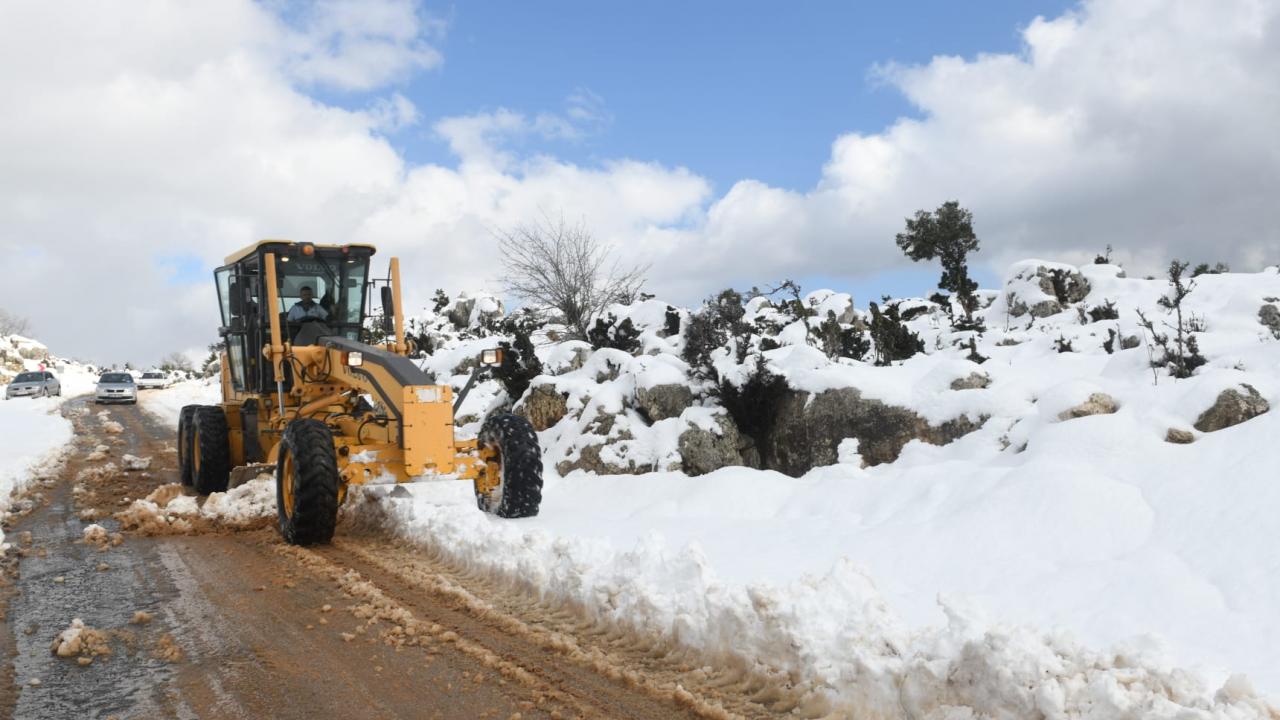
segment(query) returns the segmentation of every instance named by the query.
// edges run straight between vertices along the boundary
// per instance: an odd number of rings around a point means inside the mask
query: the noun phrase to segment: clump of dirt
[[[177,483],[170,483],[157,487],[144,499],[164,509],[176,498],[183,494],[183,488],[181,484]]]
[[[87,544],[92,544],[101,547],[109,545],[110,541],[110,536],[108,531],[102,526],[95,523],[88,526],[83,529],[83,542]]]
[[[183,657],[183,652],[171,634],[165,633],[158,638],[153,647],[152,656],[156,658],[167,662],[174,663],[179,662]]]
[[[98,519],[102,513],[96,508],[87,508],[80,511],[78,514],[79,520],[86,522],[92,522]]]
[[[142,625],[150,623],[155,617],[150,613],[140,610],[135,612],[129,623],[135,625]]]
[[[168,514],[155,503],[148,500],[136,500],[125,510],[115,513],[114,517],[120,522],[123,529],[146,535],[162,535],[191,534],[195,529],[191,519],[186,517]]]
[[[123,425],[115,421],[107,421],[103,423],[103,430],[110,434],[121,434],[125,431]]]
[[[89,627],[81,619],[77,618],[71,621],[69,627],[60,632],[51,645],[51,651],[59,657],[66,658],[78,657],[83,658],[89,658],[90,663],[94,657],[111,654],[111,649],[109,645],[109,635],[105,632]]]

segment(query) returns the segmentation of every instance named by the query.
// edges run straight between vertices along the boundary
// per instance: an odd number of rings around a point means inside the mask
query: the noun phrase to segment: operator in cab
[[[314,290],[308,286],[302,286],[300,290],[300,300],[293,305],[289,311],[287,318],[289,323],[299,323],[311,320],[325,321],[328,317],[328,312],[321,304],[314,301]]]

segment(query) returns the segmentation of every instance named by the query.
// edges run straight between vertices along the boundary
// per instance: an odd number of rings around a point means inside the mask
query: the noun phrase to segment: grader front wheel
[[[297,545],[306,545],[331,542],[337,519],[339,474],[331,430],[322,422],[310,419],[299,419],[288,424],[283,435],[276,469],[278,518],[281,534],[286,542]]]
[[[480,480],[476,484],[477,505],[482,510],[504,518],[520,518],[537,516],[540,508],[542,485],[542,457],[536,433],[527,419],[510,413],[502,413],[490,417],[483,425],[478,437],[478,443],[482,451],[482,457],[490,471],[496,471],[498,482],[492,489],[483,489]]]

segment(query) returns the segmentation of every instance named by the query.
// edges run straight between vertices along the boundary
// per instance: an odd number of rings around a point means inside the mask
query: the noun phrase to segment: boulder
[[[951,382],[950,386],[952,390],[982,389],[988,387],[991,381],[990,377],[984,373],[974,372],[965,377],[956,379]]]
[[[1194,442],[1195,438],[1193,433],[1187,430],[1175,428],[1169,428],[1166,434],[1165,441],[1170,443],[1179,444],[1189,444]]]
[[[637,388],[635,392],[637,408],[644,414],[651,423],[674,417],[679,417],[684,410],[692,406],[693,402],[693,393],[689,386],[682,384],[662,384],[647,388]]]
[[[1068,304],[1080,302],[1089,294],[1091,287],[1089,282],[1080,271],[1060,269],[1057,275],[1061,280],[1061,287],[1055,290],[1055,274],[1052,269],[1041,266],[1037,268],[1036,275],[1041,291],[1050,296],[1060,300],[1059,289]]]
[[[505,315],[505,310],[500,300],[488,295],[482,295],[474,297],[463,295],[454,301],[447,313],[448,318],[455,328],[462,330],[473,327],[487,325],[502,319]]]
[[[548,384],[540,384],[532,387],[525,395],[522,401],[515,409],[515,413],[527,419],[536,431],[543,431],[557,424],[567,413],[567,395],[557,391],[554,385]]]
[[[1136,335],[1131,335],[1121,338],[1121,349],[1125,350],[1137,348],[1141,345],[1141,339]]]
[[[1100,414],[1112,414],[1116,412],[1119,406],[1112,397],[1104,393],[1092,393],[1086,401],[1058,414],[1058,419],[1063,421]]]
[[[1065,265],[1048,266],[1037,264],[1029,264],[1022,267],[1010,281],[1006,299],[1010,316],[1019,317],[1028,313],[1035,318],[1049,317],[1063,311],[1065,306],[1082,301],[1089,294],[1091,287],[1087,278],[1075,268]]]
[[[682,461],[682,468],[685,473],[691,476],[703,475],[727,466],[736,466],[746,464],[740,449],[742,439],[735,424],[727,414],[721,413],[715,417],[719,433],[693,424],[679,436],[678,448]]]
[[[1201,414],[1194,424],[1195,429],[1204,432],[1212,432],[1239,424],[1269,411],[1269,404],[1253,386],[1242,383],[1236,388],[1229,388],[1221,392],[1212,406]]]
[[[1280,339],[1280,308],[1273,304],[1268,303],[1261,306],[1258,314],[1259,322],[1269,329],[1271,333],[1275,338]]]
[[[803,391],[789,391],[779,403],[773,430],[769,437],[758,439],[762,466],[797,477],[818,466],[837,463],[839,443],[847,438],[857,438],[860,455],[868,466],[896,460],[903,446],[913,439],[939,445],[948,443],[980,427],[986,418],[981,418],[976,422],[962,416],[935,426],[909,409],[888,405],[878,400],[864,398],[857,388],[837,388],[813,395]]]

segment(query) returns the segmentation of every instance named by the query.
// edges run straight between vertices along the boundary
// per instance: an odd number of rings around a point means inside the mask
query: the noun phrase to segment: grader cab
[[[233,254],[214,273],[222,320],[221,404],[214,406],[188,406],[181,409],[178,432],[179,465],[182,482],[202,494],[221,491],[261,471],[275,472],[280,531],[287,542],[296,544],[327,543],[333,536],[338,509],[352,485],[453,478],[472,481],[479,509],[507,519],[537,515],[541,499],[542,467],[537,437],[527,420],[507,412],[488,416],[475,439],[458,439],[454,433],[454,414],[483,367],[501,364],[501,350],[487,350],[457,399],[450,384],[439,384],[409,359],[404,330],[398,260],[392,257],[388,279],[371,279],[369,271],[375,248],[368,245],[327,246],[268,239]],[[369,301],[376,293],[381,301],[381,329],[389,339],[378,345],[363,342],[372,315]]]

